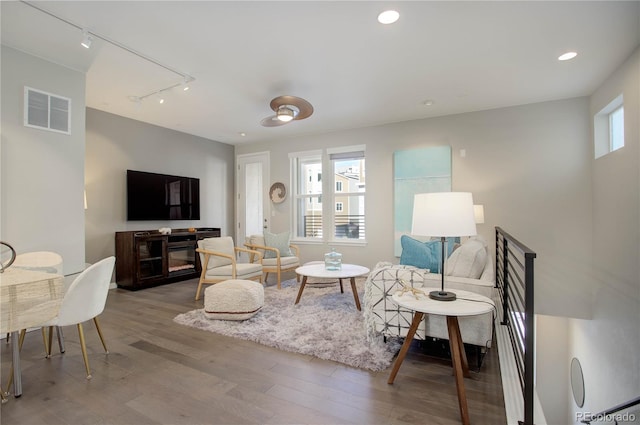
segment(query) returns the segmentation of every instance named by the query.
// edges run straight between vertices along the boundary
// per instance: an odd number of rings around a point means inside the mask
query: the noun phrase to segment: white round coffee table
[[[302,282],[296,299],[295,304],[298,304],[306,284],[307,284],[307,277],[327,279],[338,279],[340,283],[341,292],[344,292],[342,284],[342,279],[350,279],[351,286],[356,306],[359,311],[361,307],[355,282],[355,277],[361,276],[369,273],[369,269],[363,266],[348,264],[342,264],[341,270],[326,270],[324,263],[313,263],[311,264],[307,264],[297,268],[295,271],[298,275],[303,276]]]

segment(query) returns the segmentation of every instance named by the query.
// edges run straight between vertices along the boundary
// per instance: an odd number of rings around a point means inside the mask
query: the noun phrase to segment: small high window
[[[624,147],[624,117],[623,96],[619,95],[599,112],[594,117],[594,151],[596,159],[601,157],[609,153]]]
[[[623,106],[621,106],[609,114],[609,131],[610,151],[614,151],[624,146],[624,110]]]

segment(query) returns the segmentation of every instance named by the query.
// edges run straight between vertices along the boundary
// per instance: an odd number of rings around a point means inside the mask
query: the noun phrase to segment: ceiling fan
[[[301,120],[310,117],[314,110],[312,105],[304,99],[293,96],[286,95],[282,96],[279,96],[270,101],[270,108],[277,114],[266,118],[261,121],[262,126],[269,127],[274,127],[284,125],[294,120]]]

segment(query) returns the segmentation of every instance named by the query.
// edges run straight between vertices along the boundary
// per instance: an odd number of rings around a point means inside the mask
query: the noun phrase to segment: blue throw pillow
[[[402,235],[401,238],[402,253],[400,259],[400,265],[409,265],[420,268],[429,269],[431,273],[439,273],[441,266],[441,251],[442,249],[440,239],[426,242],[417,240],[406,235]],[[447,238],[447,256],[449,256],[453,250],[454,246],[454,238]]]
[[[269,247],[278,248],[281,257],[285,257],[294,256],[290,249],[290,232],[286,232],[278,234],[269,233],[265,231],[264,234],[265,246]],[[265,250],[264,258],[276,258],[276,252],[269,250]]]

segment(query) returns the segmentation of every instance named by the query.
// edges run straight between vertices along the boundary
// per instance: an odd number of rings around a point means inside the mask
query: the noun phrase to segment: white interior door
[[[270,205],[268,196],[269,184],[269,152],[262,152],[253,154],[241,155],[237,156],[237,179],[236,238],[236,246],[243,246],[246,236],[257,234],[262,234],[264,230],[268,230],[269,226],[268,218]]]

